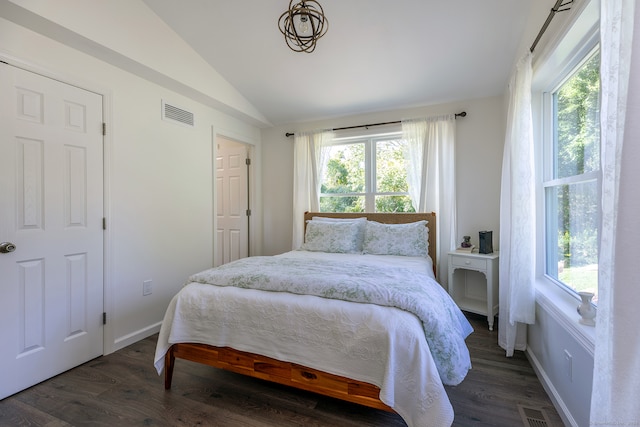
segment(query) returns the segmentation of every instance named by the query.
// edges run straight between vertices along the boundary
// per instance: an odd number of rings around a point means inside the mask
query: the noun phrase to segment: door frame
[[[113,318],[114,308],[114,295],[115,291],[113,287],[111,270],[112,260],[112,242],[111,199],[110,195],[111,181],[111,168],[113,115],[112,110],[112,94],[110,89],[95,82],[83,80],[77,76],[62,72],[54,71],[50,68],[14,56],[0,49],[0,60],[12,66],[94,93],[102,97],[102,105],[103,123],[106,123],[106,135],[103,135],[103,216],[106,220],[106,230],[103,230],[103,312],[106,313],[107,321],[103,328],[103,356],[117,350],[114,344],[114,322],[108,320]]]
[[[217,147],[219,138],[223,138],[246,146],[251,160],[250,172],[248,178],[248,189],[249,209],[252,211],[248,221],[249,231],[248,251],[250,257],[260,254],[256,251],[259,247],[261,231],[258,227],[261,223],[256,218],[260,211],[258,208],[259,196],[256,190],[256,176],[260,173],[259,168],[257,144],[249,141],[247,137],[235,133],[227,130],[216,130],[213,125],[211,128],[212,150],[212,160],[211,158],[212,171],[212,265],[214,265],[215,257],[215,253],[217,246],[216,232],[217,228],[216,183],[216,172],[215,163],[218,152]]]

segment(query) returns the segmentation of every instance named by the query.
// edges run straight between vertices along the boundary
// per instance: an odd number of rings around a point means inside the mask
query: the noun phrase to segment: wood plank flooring
[[[359,426],[406,427],[404,421],[397,415],[277,385],[181,360],[176,363],[172,390],[164,391],[163,377],[158,376],[153,366],[156,335],[116,352],[94,360],[22,392],[0,401],[0,426],[45,426],[50,427],[73,426],[229,426],[235,427],[334,426],[355,427]],[[543,409],[549,418],[550,426],[562,426],[561,420],[523,353],[519,352],[512,358],[506,358],[502,349],[497,346],[497,331],[489,332],[484,318],[468,315],[475,331],[467,340],[471,352],[473,368],[461,385],[446,388],[456,415],[453,426],[494,426],[519,427],[524,425],[518,411],[518,404]]]

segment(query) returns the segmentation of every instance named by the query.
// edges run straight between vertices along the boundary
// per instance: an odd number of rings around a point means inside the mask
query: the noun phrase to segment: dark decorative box
[[[493,252],[492,235],[492,231],[479,231],[479,253],[486,254],[494,253]]]

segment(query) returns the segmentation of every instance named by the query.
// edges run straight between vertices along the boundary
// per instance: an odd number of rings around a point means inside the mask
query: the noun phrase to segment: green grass
[[[576,290],[576,292],[584,291],[593,292],[595,294],[593,301],[597,303],[598,273],[598,265],[596,264],[584,266],[564,268],[559,274],[559,280],[571,288]]]

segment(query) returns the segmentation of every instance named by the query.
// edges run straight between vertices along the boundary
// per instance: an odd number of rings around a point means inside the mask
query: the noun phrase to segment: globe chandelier
[[[314,51],[316,47],[317,40],[326,34],[328,27],[328,21],[325,16],[321,5],[315,0],[290,0],[289,7],[280,17],[278,21],[279,30],[283,34],[288,47],[293,51],[310,53]]]

